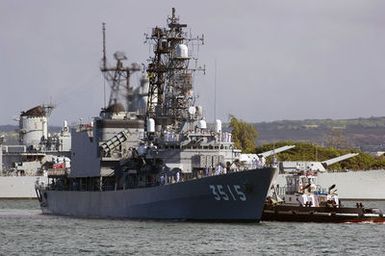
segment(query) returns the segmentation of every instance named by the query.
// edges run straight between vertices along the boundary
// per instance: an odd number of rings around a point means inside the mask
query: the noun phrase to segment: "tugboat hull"
[[[274,168],[263,168],[208,177],[160,186],[111,191],[59,191],[42,189],[38,190],[40,197],[43,213],[81,217],[113,218],[148,219],[164,219],[210,221],[259,221],[261,217],[265,198],[275,172]]]
[[[385,222],[385,219],[382,214],[381,210],[375,209],[353,208],[347,207],[340,207],[336,208],[330,207],[308,207],[284,205],[271,205],[265,204],[262,217],[262,221],[275,221],[298,222],[308,222],[331,223],[363,222]]]

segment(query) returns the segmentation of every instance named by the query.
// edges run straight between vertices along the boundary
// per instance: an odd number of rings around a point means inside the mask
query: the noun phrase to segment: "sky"
[[[385,0],[312,0],[298,0],[284,1],[272,0],[218,1],[189,1],[69,0],[65,1],[51,0],[0,0],[0,124],[18,124],[14,120],[20,112],[44,103],[52,103],[56,106],[50,118],[50,125],[60,125],[64,119],[73,123],[97,116],[104,105],[104,86],[108,97],[109,89],[99,70],[102,53],[102,21],[107,23],[107,58],[113,64],[113,52],[118,51],[126,52],[128,63],[145,63],[149,55],[149,46],[144,44],[145,38],[144,33],[150,33],[152,26],[166,26],[166,19],[174,6],[182,23],[187,23],[193,35],[204,34],[205,44],[199,48],[199,63],[206,66],[206,74],[195,74],[194,86],[198,104],[204,107],[207,120],[211,121],[215,118],[227,121],[230,114],[249,122],[329,118],[338,119],[379,116],[385,116],[384,100],[385,86]],[[136,85],[141,77],[139,72],[132,76],[132,84]]]

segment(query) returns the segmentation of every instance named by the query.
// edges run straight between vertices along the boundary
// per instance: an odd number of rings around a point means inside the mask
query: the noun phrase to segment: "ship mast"
[[[127,58],[124,52],[118,51],[114,53],[114,57],[116,61],[115,66],[108,66],[107,63],[106,52],[106,48],[105,23],[103,23],[103,54],[102,61],[100,69],[103,74],[105,79],[110,83],[111,89],[109,101],[107,108],[111,107],[119,103],[122,104],[126,111],[132,111],[135,109],[132,105],[133,99],[133,89],[130,85],[130,77],[133,72],[140,71],[140,66],[136,63],[132,63],[131,66],[125,66],[123,61],[128,59]]]
[[[149,81],[149,90],[147,104],[147,119],[153,119],[156,125],[163,130],[167,127],[173,127],[172,129],[179,132],[183,124],[191,118],[191,114],[188,109],[193,106],[194,102],[192,82],[192,73],[195,71],[205,71],[202,67],[189,68],[189,63],[192,58],[188,51],[188,46],[194,43],[203,44],[205,40],[203,36],[192,38],[185,31],[188,25],[179,23],[179,18],[175,14],[175,8],[172,8],[172,14],[167,20],[167,28],[157,27],[153,28],[151,35],[146,35],[146,42],[152,45],[154,54],[150,59],[147,70]]]

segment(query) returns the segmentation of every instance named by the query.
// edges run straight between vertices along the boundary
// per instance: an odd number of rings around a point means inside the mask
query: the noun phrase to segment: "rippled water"
[[[365,223],[357,224],[328,224],[264,222],[257,224],[218,224],[175,222],[83,219],[41,215],[37,201],[31,200],[0,200],[0,255],[153,255],[303,255],[364,255],[377,254],[385,252],[385,246],[383,242],[385,235],[385,225]],[[374,206],[385,209],[385,202],[370,202],[368,206]]]

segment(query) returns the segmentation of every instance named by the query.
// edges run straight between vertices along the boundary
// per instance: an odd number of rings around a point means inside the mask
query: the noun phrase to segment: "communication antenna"
[[[216,102],[217,98],[216,100],[217,92],[217,61],[215,57],[214,68],[214,124],[216,121]]]
[[[106,43],[105,36],[106,38],[105,33],[105,27],[106,23],[104,22],[102,23],[103,29],[102,27],[103,37],[103,54],[102,63],[103,63],[102,65],[103,69],[106,69]]]
[[[131,111],[133,102],[133,89],[130,83],[130,77],[133,72],[140,71],[140,67],[138,63],[133,63],[129,66],[125,66],[124,62],[127,58],[124,52],[118,51],[114,53],[114,57],[116,61],[115,66],[107,66],[106,49],[106,35],[105,22],[102,23],[103,29],[103,52],[102,61],[100,69],[105,79],[110,85],[111,89],[109,98],[108,107],[110,107],[118,103],[123,105],[126,111]],[[104,96],[105,100],[105,108],[106,106],[106,96]]]
[[[106,105],[106,81],[107,80],[103,79],[104,95],[103,94],[104,98],[104,108],[108,107]]]
[[[106,51],[105,28],[106,23],[104,21],[102,24],[102,25],[103,43],[102,41],[103,45],[102,51],[103,51],[102,61],[102,65],[103,69],[106,69]],[[106,108],[106,81],[107,80],[103,79],[103,86],[104,96],[103,94],[104,100],[104,108]]]

